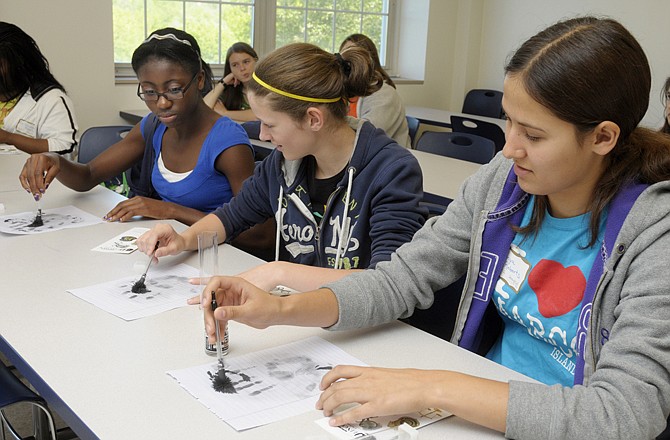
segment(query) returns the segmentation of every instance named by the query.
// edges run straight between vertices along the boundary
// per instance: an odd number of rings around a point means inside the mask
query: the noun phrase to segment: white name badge
[[[16,127],[16,133],[32,138],[36,138],[37,134],[37,125],[27,120],[21,119],[18,123]]]
[[[524,257],[526,253],[513,243],[501,273],[500,278],[517,293],[518,293],[523,282],[527,278],[530,268],[530,264]]]

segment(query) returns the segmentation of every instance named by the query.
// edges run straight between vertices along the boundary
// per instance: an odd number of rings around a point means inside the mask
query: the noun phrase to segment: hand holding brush
[[[155,251],[158,249],[159,243],[157,242],[153,252],[150,256],[149,262],[144,272],[138,281],[135,282],[131,288],[131,292],[136,293],[147,293],[147,288],[145,282],[146,276],[150,266],[154,258]]]

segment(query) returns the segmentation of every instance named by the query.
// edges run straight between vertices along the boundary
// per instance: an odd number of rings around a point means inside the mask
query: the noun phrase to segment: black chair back
[[[427,131],[417,140],[416,150],[428,152],[467,161],[483,164],[487,163],[495,156],[495,145],[492,140],[479,136],[465,133],[445,132],[437,132]]]
[[[462,112],[464,113],[488,117],[495,118],[503,118],[502,101],[502,92],[500,91],[487,89],[473,89],[467,93],[463,103]]]
[[[452,115],[450,119],[453,132],[474,134],[480,136],[490,139],[494,142],[497,153],[503,149],[505,142],[505,134],[502,128],[496,124],[471,118],[464,117],[460,116]]]
[[[132,127],[131,125],[121,125],[117,126],[106,126],[92,127],[86,130],[82,135],[79,144],[78,162],[83,163],[88,163],[95,157],[110,146],[122,139]]]

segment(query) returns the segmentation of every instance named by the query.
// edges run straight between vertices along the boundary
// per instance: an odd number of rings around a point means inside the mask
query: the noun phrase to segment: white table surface
[[[496,124],[505,130],[506,121],[502,119],[486,117],[477,115],[473,115],[459,112],[452,112],[447,110],[424,107],[416,106],[406,106],[406,115],[415,117],[425,124],[435,125],[447,127],[451,127],[451,116],[453,115],[466,117]]]
[[[151,227],[157,221],[134,221],[126,223],[108,223],[35,235],[16,236],[0,234],[0,278],[4,281],[0,297],[0,347],[81,438],[124,439],[129,438],[194,439],[216,438],[245,439],[326,439],[324,432],[314,422],[323,415],[316,410],[275,423],[237,433],[185,391],[164,372],[212,362],[204,352],[202,316],[197,307],[184,307],[154,316],[127,322],[69,294],[65,290],[129,276],[135,262],[147,258],[137,253],[126,255],[92,252],[93,247],[135,226]],[[403,323],[395,322],[373,329],[344,332],[329,332],[321,329],[280,326],[258,331],[233,322],[230,326],[230,356],[240,355],[315,335],[322,337],[370,365],[394,367],[447,368],[502,380],[516,379],[527,380],[523,376]],[[100,217],[121,200],[121,196],[99,186],[87,193],[76,193],[54,182],[43,199],[43,209],[73,205]],[[451,417],[421,430],[421,440],[502,438],[500,434]],[[221,274],[233,274],[261,263],[258,259],[227,245],[220,247],[219,259]],[[23,189],[2,193],[7,214],[35,210],[35,202]],[[197,253],[186,253],[179,256],[161,259],[160,266],[184,262],[197,268]],[[0,161],[2,175],[12,170],[11,161]]]

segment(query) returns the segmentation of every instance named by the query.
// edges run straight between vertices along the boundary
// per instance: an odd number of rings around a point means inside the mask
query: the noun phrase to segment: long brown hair
[[[245,98],[243,92],[243,85],[241,84],[236,87],[225,85],[220,98],[227,110],[241,110],[245,102]],[[252,57],[256,61],[258,61],[258,56],[254,49],[248,44],[244,42],[237,42],[230,46],[226,53],[223,78],[224,77],[233,72],[230,65],[230,57],[235,53],[244,53]]]
[[[668,117],[669,115],[665,113],[667,110],[668,100],[669,102],[668,96],[670,92],[670,77],[668,77],[665,82],[661,92],[661,100],[665,107],[664,113],[664,122],[662,127],[660,131],[666,134],[670,134],[670,125],[668,122]]]
[[[604,170],[597,183],[589,205],[591,214],[589,247],[594,244],[599,233],[599,222],[604,209],[624,185],[633,182],[652,184],[670,178],[670,140],[663,135],[637,126],[648,109],[651,84],[651,72],[646,56],[636,39],[619,23],[611,19],[580,17],[560,22],[547,28],[525,42],[510,59],[504,73],[520,78],[528,94],[536,101],[550,110],[559,118],[574,125],[579,137],[583,137],[603,121],[612,121],[620,127],[620,134],[616,145],[604,160]],[[539,229],[548,205],[547,196],[536,196],[536,201],[529,226],[519,229],[524,233],[535,233]]]
[[[267,55],[256,65],[255,74],[265,83],[284,92],[300,96],[326,99],[341,98],[335,102],[318,104],[285,96],[271,91],[252,79],[247,83],[248,90],[258,96],[269,97],[272,110],[286,113],[298,121],[303,118],[308,108],[316,105],[326,107],[339,121],[345,121],[348,110],[348,99],[357,96],[368,96],[379,89],[378,83],[379,75],[375,70],[371,57],[365,49],[355,47],[341,54],[333,54],[325,51],[314,45],[306,43],[294,43],[279,48]]]
[[[377,48],[373,41],[370,38],[363,34],[351,34],[343,40],[339,49],[341,53],[346,43],[351,43],[356,46],[366,49],[370,54],[373,60],[376,69],[382,77],[385,82],[392,87],[396,88],[395,84],[391,78],[382,66],[380,60]]]

